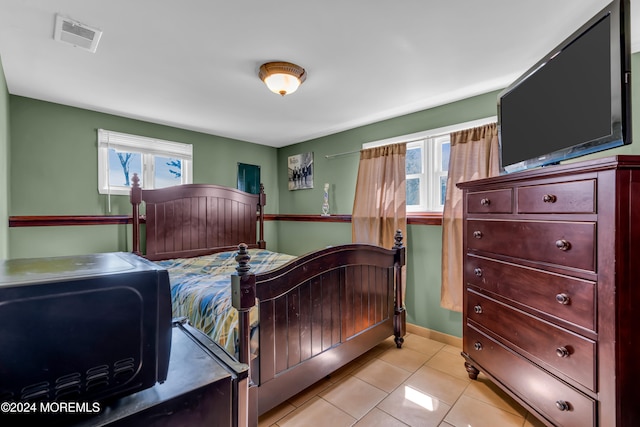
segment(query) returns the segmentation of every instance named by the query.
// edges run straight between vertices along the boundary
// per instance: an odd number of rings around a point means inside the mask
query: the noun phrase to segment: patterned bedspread
[[[237,355],[238,319],[238,312],[231,304],[230,275],[236,272],[237,263],[235,259],[237,252],[233,251],[192,258],[181,258],[155,262],[169,271],[171,285],[172,309],[174,317],[186,316],[193,326],[202,331],[222,346],[230,355]],[[260,249],[249,249],[251,272],[258,273],[274,269],[295,258],[291,255],[282,254]],[[257,332],[258,320],[257,307],[250,312],[251,323],[252,353],[257,351]]]

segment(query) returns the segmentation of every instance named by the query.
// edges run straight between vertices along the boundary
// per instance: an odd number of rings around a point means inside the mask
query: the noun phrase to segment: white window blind
[[[119,151],[127,152],[132,151],[138,152],[142,150],[146,153],[153,155],[159,155],[165,157],[174,157],[188,160],[192,160],[193,150],[191,144],[180,143],[141,136],[127,134],[100,129],[98,131],[98,139],[99,147],[109,147]]]
[[[149,189],[192,183],[192,170],[193,146],[188,144],[129,134],[102,129],[98,129],[98,190],[100,194],[120,194],[125,195],[129,194],[133,172],[138,174],[143,188]]]

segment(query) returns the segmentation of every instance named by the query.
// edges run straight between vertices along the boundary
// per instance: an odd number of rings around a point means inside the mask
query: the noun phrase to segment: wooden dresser
[[[640,156],[615,156],[589,161],[526,171],[458,184],[464,192],[464,308],[463,355],[469,376],[474,380],[481,371],[549,426],[582,427],[588,426],[617,427],[640,427],[640,368],[635,367],[640,351]]]

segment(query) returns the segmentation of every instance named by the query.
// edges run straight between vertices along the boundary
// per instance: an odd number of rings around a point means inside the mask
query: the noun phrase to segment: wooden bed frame
[[[397,347],[401,347],[406,330],[406,316],[402,303],[402,268],[405,264],[405,250],[400,231],[396,233],[394,247],[389,249],[365,244],[352,244],[330,247],[304,255],[275,270],[258,274],[251,273],[247,248],[265,248],[263,233],[265,196],[263,186],[257,195],[215,185],[192,184],[153,190],[142,190],[135,175],[130,198],[133,208],[133,251],[151,260],[198,256],[222,251],[239,250],[237,273],[232,277],[234,306],[239,310],[240,362],[249,364],[253,386],[249,390],[249,425],[257,425],[257,417],[363,354],[393,334]],[[251,361],[248,312],[257,299],[259,306],[259,356]],[[142,254],[140,204],[145,201],[146,251]]]

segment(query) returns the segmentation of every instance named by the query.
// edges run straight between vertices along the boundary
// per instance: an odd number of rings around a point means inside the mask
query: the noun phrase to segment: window
[[[495,116],[488,118],[459,124],[375,142],[364,144],[362,148],[369,148],[377,146],[402,142],[407,142],[406,167],[406,180],[407,212],[442,212],[444,207],[450,151],[450,133],[479,126],[497,121]]]
[[[146,189],[160,188],[192,182],[192,145],[115,132],[98,129],[98,152],[99,194],[129,194],[133,174],[137,173],[140,178],[140,185]]]
[[[407,143],[406,170],[407,212],[423,211],[442,211],[446,193],[446,185],[450,147],[449,134],[415,141]]]

